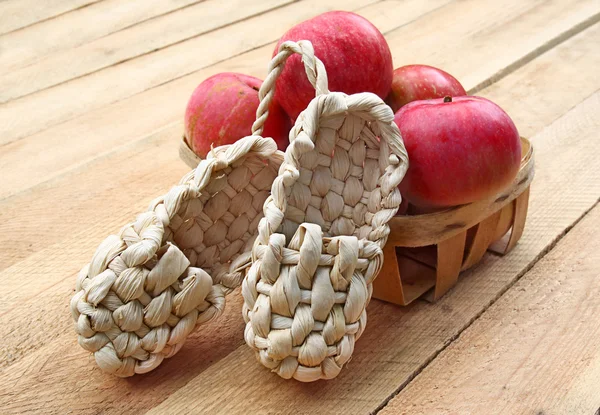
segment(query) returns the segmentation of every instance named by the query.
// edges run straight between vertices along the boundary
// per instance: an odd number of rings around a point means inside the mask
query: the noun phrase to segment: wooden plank
[[[196,341],[211,345],[198,354],[193,353],[162,366],[155,374],[126,381],[102,375],[76,345],[68,318],[55,318],[65,314],[77,268],[90,257],[91,251],[110,229],[114,230],[144,204],[138,200],[158,194],[156,187],[164,186],[166,175],[178,176],[185,168],[182,163],[175,165],[176,149],[168,134],[144,142],[143,154],[130,153],[132,161],[121,151],[80,171],[51,184],[46,193],[38,194],[41,206],[59,205],[67,196],[89,200],[83,208],[78,201],[62,214],[69,222],[56,218],[63,227],[53,228],[53,235],[68,233],[70,237],[60,242],[47,239],[48,247],[0,274],[3,286],[2,319],[11,323],[0,326],[0,337],[4,339],[2,361],[9,353],[17,356],[0,378],[0,389],[11,391],[0,397],[0,404],[14,412],[31,407],[33,402],[55,412],[68,403],[88,412],[98,408],[113,412],[121,408],[148,408],[165,398],[183,384],[188,384],[173,395],[158,412],[175,413],[181,410],[207,411],[211,404],[218,402],[220,410],[252,412],[254,406],[278,405],[279,410],[302,407],[307,411],[363,413],[375,408],[401,384],[409,380],[419,368],[429,361],[549,246],[566,229],[597,200],[600,190],[600,167],[592,162],[600,147],[595,137],[600,121],[595,117],[600,108],[600,97],[597,93],[533,139],[537,153],[538,173],[532,189],[530,219],[521,243],[506,258],[486,257],[481,265],[461,278],[457,287],[434,305],[419,303],[405,309],[374,301],[369,307],[369,326],[356,348],[353,363],[336,381],[309,385],[283,381],[257,364],[248,347],[235,348],[242,340],[241,331],[233,328],[242,321],[237,308],[214,325],[215,334],[211,331],[187,344],[196,351]],[[261,391],[278,389],[270,401],[261,401]],[[557,187],[565,188],[561,198],[547,199]],[[555,81],[561,80],[561,69],[555,65]],[[232,353],[207,368],[207,361],[215,362],[234,348]],[[40,382],[46,385],[41,394],[36,387]],[[539,85],[539,95],[546,91],[545,85]],[[144,169],[148,160],[152,160],[152,168]],[[146,393],[153,387],[158,393]],[[172,157],[165,155],[171,147]],[[137,206],[128,206],[127,199]]]
[[[600,2],[573,2],[568,0],[563,2],[530,1],[512,2],[483,2],[477,1],[452,4],[429,15],[423,23],[429,30],[416,30],[412,27],[406,26],[390,34],[387,39],[391,45],[396,45],[395,61],[396,65],[415,63],[429,64],[434,66],[444,64],[442,68],[450,72],[471,90],[481,90],[481,86],[493,83],[499,79],[499,75],[513,72],[551,47],[569,38],[600,20]],[[468,59],[457,59],[465,48],[476,50],[476,54],[471,53]],[[455,58],[451,60],[444,56],[451,52]],[[487,23],[491,14],[495,18],[492,24]],[[455,8],[457,13],[450,13]],[[577,5],[578,11],[572,8]],[[503,56],[498,56],[501,50]]]
[[[192,69],[198,69],[198,59],[192,59],[196,54],[182,53],[166,55],[164,51],[158,51],[141,62],[135,60],[124,63],[117,72],[95,74],[73,81],[75,84],[70,83],[58,85],[56,90],[42,91],[39,96],[30,96],[26,97],[0,109],[0,141],[5,143],[35,132],[87,110],[120,99],[187,73]],[[404,2],[399,6],[392,6],[393,2],[385,8],[378,9],[373,17],[387,24],[391,24],[398,19],[395,14],[403,15],[415,8],[414,1]],[[421,40],[427,46],[416,52],[429,52],[438,40],[434,38],[435,30],[430,30],[428,39]],[[397,57],[401,55],[406,47],[405,38],[415,31],[411,30],[399,37]],[[433,3],[428,1],[426,5],[416,2],[420,9],[438,7],[444,1],[440,0]],[[575,26],[580,28],[598,19],[597,13]],[[456,53],[461,47],[462,38],[457,34],[458,41],[451,45]],[[580,6],[593,8],[582,13],[586,16],[588,11],[595,12],[594,1]],[[199,50],[208,46],[190,44],[188,49]],[[563,38],[568,30],[555,37],[551,44]],[[543,45],[530,51],[533,55],[543,49]],[[565,19],[563,23],[567,28],[572,23],[570,19]],[[463,25],[459,25],[467,35],[471,34]],[[167,60],[171,63],[166,67],[159,65]],[[470,7],[471,10],[486,10],[480,7]],[[446,17],[439,11],[434,16],[441,15],[442,21]],[[216,36],[218,41],[229,36]],[[536,42],[536,36],[526,36]],[[481,20],[481,16],[473,15],[474,19]],[[62,106],[56,107],[55,102],[61,102]],[[467,74],[473,72],[471,68],[467,68]],[[46,110],[49,106],[53,106],[53,111]],[[521,8],[529,4],[521,2]],[[438,17],[436,24],[443,23]],[[152,71],[142,69],[154,67]],[[160,62],[152,64],[147,60]],[[311,6],[303,10],[313,10]],[[519,29],[526,31],[528,26]],[[454,22],[461,20],[456,16]],[[114,85],[116,79],[122,80]],[[188,47],[182,44],[179,48]],[[486,49],[482,43],[481,49]],[[78,96],[75,101],[72,96]],[[542,8],[545,4],[537,5]],[[157,75],[162,72],[164,76]]]
[[[499,210],[481,222],[474,228],[473,233],[472,239],[468,244],[468,251],[465,255],[464,261],[462,265],[462,269],[465,270],[477,264],[485,254],[489,246],[494,240],[503,211],[514,208],[512,203]],[[469,234],[466,238],[469,239]]]
[[[126,28],[132,25],[197,2],[202,0],[132,0],[125,2],[118,0],[105,0],[72,11],[7,34],[0,35],[0,71],[4,73],[34,62],[49,53],[74,47]]]
[[[0,143],[7,143],[37,132],[83,113],[163,83],[177,77],[272,41],[288,27],[301,20],[327,10],[331,7],[351,9],[375,1],[368,0],[345,2],[336,0],[325,4],[321,1],[309,0],[301,5],[293,5],[256,18],[244,23],[243,37],[237,36],[231,27],[210,36],[207,40],[193,39],[176,46],[177,52],[160,51],[72,81],[54,87],[0,106]],[[406,0],[401,3],[403,8],[395,7],[390,9],[388,1],[360,11],[376,23],[381,20],[379,27],[383,30],[396,27],[451,0],[436,0],[425,4],[417,0]],[[265,49],[263,62],[252,71],[263,76],[267,61],[272,51],[273,45]],[[270,18],[279,23],[273,30],[255,33],[257,27],[270,25]],[[197,84],[202,77],[201,72],[191,75]],[[197,58],[197,50],[203,50],[202,61]],[[395,12],[391,13],[393,19],[382,12],[387,9]],[[46,111],[51,106],[54,111]],[[184,101],[188,96],[180,98]],[[61,105],[55,106],[58,101]]]
[[[163,48],[227,26],[232,23],[289,3],[294,0],[258,0],[250,2],[243,0],[232,0],[225,2],[217,0],[207,0],[116,32],[80,46],[67,49],[50,54],[27,66],[15,69],[0,75],[0,84],[5,85],[0,92],[0,103],[4,103],[85,75],[133,58],[158,50],[158,54],[167,53]],[[173,48],[171,57],[185,49],[190,50],[185,44],[179,44]],[[235,36],[231,36],[221,41],[236,42]],[[189,62],[198,56],[187,56]],[[237,29],[228,33],[241,33]],[[168,65],[175,64],[169,60]],[[200,40],[194,39],[196,43]]]
[[[22,142],[6,145],[0,157],[0,166],[6,166],[6,184],[0,191],[1,198],[40,183],[110,148],[129,142],[132,138],[130,131],[135,131],[135,137],[141,137],[181,117],[188,96],[200,79],[222,70],[235,70],[263,76],[272,46],[267,46],[261,52],[261,57],[252,53],[198,72],[99,110],[29,137]],[[395,43],[391,43],[394,55],[406,60],[396,63],[426,62],[446,69],[460,78],[466,78],[465,85],[469,88],[483,82],[482,78],[469,76],[471,66],[456,57],[468,52],[469,59],[478,62],[484,58],[490,61],[486,65],[494,73],[545,43],[539,35],[529,37],[525,43],[519,40],[533,29],[528,25],[536,22],[543,27],[538,30],[549,38],[560,36],[570,24],[587,20],[584,13],[591,13],[596,6],[583,2],[574,7],[559,2],[554,16],[542,5],[541,15],[548,19],[540,24],[537,13],[524,13],[518,8],[513,18],[521,23],[512,38],[507,39],[503,31],[494,31],[505,43],[486,37],[489,47],[479,41],[479,36],[462,23],[463,14],[482,9],[468,1],[448,5],[429,14],[425,22],[413,22],[400,28],[406,39],[396,38]],[[95,86],[87,77],[76,80],[78,87],[67,96],[59,98],[60,106],[75,115],[78,107],[88,108],[103,100],[103,96],[130,87],[122,82],[156,73],[152,68],[140,67],[134,76],[121,72],[111,72],[111,82]],[[18,124],[19,130],[40,114],[52,114],[60,110],[47,111],[47,108],[56,108],[54,98],[50,97],[41,108],[24,106],[18,111],[0,112],[0,127]],[[450,43],[445,49],[435,46],[437,29],[443,20],[463,28],[462,41]],[[570,81],[581,87],[557,102],[571,106],[577,102],[578,92],[590,83],[598,82],[598,77],[592,72],[587,78],[580,73]],[[34,172],[22,163],[23,158],[41,154],[36,160],[36,168]],[[495,14],[482,11],[478,20],[483,27],[485,21],[495,27],[495,23],[490,21]],[[436,17],[434,26],[428,23],[432,17],[446,11],[444,19]],[[518,47],[504,50],[504,44],[518,43]],[[138,109],[135,117],[131,117],[128,107]],[[162,66],[171,67],[171,60],[164,60]],[[86,135],[86,145],[82,147],[80,137]],[[106,71],[117,70],[113,67],[95,74],[99,76]],[[426,33],[417,39],[415,32]],[[583,59],[575,50],[574,58]],[[10,135],[0,134],[0,140]],[[373,13],[372,19],[376,20],[378,14]],[[25,121],[22,114],[29,114]],[[524,3],[514,0],[516,5]],[[502,7],[511,9],[503,3]],[[473,43],[466,42],[469,37]],[[524,135],[530,131],[525,128]]]
[[[600,87],[597,83],[598,75],[593,78],[579,77],[579,63],[583,57],[580,53],[585,49],[590,58],[596,60],[596,65],[600,65],[600,54],[593,52],[600,50],[600,26],[596,24],[574,38],[586,38],[585,42],[580,42],[577,47],[572,42],[573,47],[565,47],[561,45],[549,51],[545,55],[552,56],[554,61],[561,62],[561,69],[565,75],[565,82],[560,84],[552,84],[552,78],[547,76],[553,71],[543,66],[536,67],[526,66],[519,72],[520,76],[503,79],[502,88],[508,88],[513,92],[509,95],[504,94],[499,90],[500,84],[494,84],[486,88],[486,94],[494,96],[495,102],[503,108],[510,104],[512,108],[510,115],[527,112],[531,116],[518,126],[521,135],[527,137],[554,121],[559,108],[570,108],[576,104],[573,95],[579,96],[589,90],[585,86],[593,83],[592,89]],[[555,90],[557,94],[549,92],[541,97],[532,92],[538,88],[530,81],[535,75],[544,78],[549,88]],[[543,110],[538,107],[541,99],[545,100],[550,96],[554,96],[544,106]]]
[[[398,414],[409,408],[411,414],[451,413],[490,414],[523,413],[540,414],[591,414],[600,407],[600,347],[600,284],[598,284],[600,256],[600,236],[597,231],[600,224],[600,207],[596,206],[588,215],[567,234],[549,254],[542,259],[466,330],[385,407],[381,414]]]
[[[23,169],[22,158],[37,155],[35,173],[17,173],[19,184],[6,177],[6,185],[0,191],[1,198],[47,179],[66,167],[72,167],[109,148],[114,148],[132,140],[130,131],[135,131],[135,137],[145,136],[169,123],[181,118],[188,98],[194,88],[202,79],[220,71],[238,71],[261,77],[265,72],[275,44],[269,44],[246,55],[227,60],[230,56],[255,47],[274,39],[295,23],[336,6],[350,8],[371,3],[376,0],[334,0],[325,4],[320,0],[306,0],[302,3],[291,5],[227,28],[226,34],[218,30],[198,38],[204,45],[196,44],[192,50],[188,46],[177,53],[171,51],[158,62],[148,55],[68,83],[69,94],[56,96],[50,90],[42,91],[45,97],[41,103],[35,105],[19,100],[0,106],[0,143],[15,139],[10,131],[18,135],[38,124],[40,117],[55,122],[62,116],[71,117],[100,105],[109,95],[111,100],[120,94],[136,93],[139,81],[150,78],[152,85],[162,83],[166,75],[168,80],[192,68],[227,59],[220,63],[114,104],[109,107],[89,112],[84,116],[27,137],[24,141],[7,144],[0,155],[0,166],[4,166],[7,175]],[[426,8],[420,0],[409,0],[408,4],[417,6],[406,10],[397,8],[393,24],[387,15],[381,20],[395,26],[379,28],[385,31],[411,21],[445,0],[428,1]],[[376,23],[388,4],[382,3],[358,11]],[[197,58],[197,50],[204,50],[202,65]],[[86,135],[86,146],[81,146],[78,137]],[[257,27],[269,26],[270,30],[256,33]],[[136,116],[132,117],[130,108],[136,108]],[[93,77],[101,77],[103,82],[95,82]],[[182,67],[178,67],[178,62],[186,62]],[[119,125],[117,134],[114,125]],[[125,68],[135,68],[132,72]],[[29,183],[21,181],[27,178]],[[168,48],[156,53],[172,49]]]
[[[3,169],[6,180],[3,190],[15,184],[13,180],[20,180],[16,175],[9,177],[16,171],[25,169],[26,165],[21,161],[26,157],[30,157],[35,154],[37,166],[35,170],[36,179],[40,181],[53,177],[44,172],[42,166],[58,166],[66,164],[82,165],[87,159],[80,160],[81,152],[86,150],[91,142],[104,141],[102,148],[96,148],[96,152],[90,155],[91,158],[112,150],[112,145],[134,141],[146,131],[152,132],[160,128],[166,114],[175,113],[169,121],[174,122],[183,111],[186,96],[197,82],[197,78],[191,76],[154,90],[143,96],[136,97],[132,100],[120,102],[108,112],[92,113],[83,120],[75,127],[66,125],[50,134],[38,137],[46,143],[43,149],[29,148],[20,152],[21,147],[12,148],[7,145],[7,158],[16,152],[22,155],[9,162],[4,159]],[[247,72],[263,70],[264,55],[269,53],[269,47],[237,58],[228,63],[237,65],[235,67],[221,66],[219,70],[239,70]],[[15,260],[31,251],[31,245],[44,244],[44,238],[38,238],[34,241],[26,241],[21,237],[14,237],[10,241],[23,241],[9,244],[10,248],[4,252],[5,258],[10,255]],[[213,68],[197,76],[201,78],[209,75],[217,68]],[[137,117],[130,117],[131,108],[136,108]],[[66,141],[76,138],[77,142],[67,145]],[[39,236],[43,228],[31,233]],[[583,69],[580,78],[585,79],[586,73]],[[8,266],[12,261],[0,261]],[[85,136],[85,144],[81,141],[80,136]],[[597,77],[590,76],[592,84]],[[34,225],[29,220],[25,226]],[[172,108],[179,108],[179,111],[171,111]],[[176,137],[181,132],[175,132],[173,136]],[[152,104],[160,101],[160,106]],[[472,53],[468,49],[464,53]],[[454,59],[454,55],[447,58]],[[585,64],[581,68],[588,68]],[[59,152],[59,158],[55,152]]]
[[[335,0],[325,3],[315,0],[306,0],[302,3],[293,4],[247,20],[234,26],[229,26],[119,64],[98,72],[90,74],[5,104],[0,107],[0,144],[14,141],[91,110],[122,99],[215,64],[237,55],[275,41],[280,34],[297,22],[328,10],[332,7],[349,10],[372,3],[378,0],[353,0],[349,1]],[[264,62],[258,71],[263,73],[274,44],[263,58]],[[197,84],[201,73],[191,75]],[[433,5],[450,0],[434,0]],[[257,30],[258,28],[269,26],[271,30]],[[54,111],[45,111],[50,106],[54,107]],[[185,23],[183,27],[198,27]],[[202,51],[201,60],[198,54],[198,50]],[[56,106],[55,102],[60,102],[61,106]]]
[[[466,238],[466,230],[444,241],[440,242],[437,246],[437,255],[436,284],[432,296],[432,300],[435,301],[442,297],[444,294],[456,284],[461,269],[463,257]]]
[[[85,6],[94,3],[99,0],[47,0],[40,2],[37,0],[5,0],[0,3],[0,16],[3,16],[0,20],[0,34],[7,33],[36,23]]]
[[[240,313],[243,302],[240,293],[236,292],[227,298],[228,306],[217,323],[210,323],[203,327],[202,331],[191,336],[182,350],[159,368],[144,376],[138,376],[134,379],[120,379],[102,372],[96,367],[93,357],[86,358],[74,337],[54,336],[58,332],[72,331],[72,325],[66,307],[53,324],[46,328],[46,336],[51,335],[50,343],[55,344],[44,353],[43,359],[29,359],[19,374],[11,368],[2,372],[0,401],[3,415],[29,413],[36,414],[118,414],[143,413],[164,400],[174,391],[183,386],[197,374],[241,344],[244,325]],[[13,393],[23,387],[36,389],[35,397],[23,399]],[[54,362],[61,362],[63,370],[57,371]],[[70,379],[63,377],[66,372],[73,374]],[[62,287],[65,295],[71,288]],[[41,310],[47,310],[47,304],[43,304]]]
[[[167,138],[162,142],[161,154],[170,154],[172,167],[168,162],[161,166],[160,172],[165,175],[164,179],[158,181],[159,188],[146,188],[142,195],[138,190],[130,196],[116,192],[109,200],[115,199],[115,204],[97,204],[98,200],[88,198],[87,193],[100,194],[100,185],[112,188],[116,180],[120,185],[131,182],[136,186],[146,186],[157,181],[144,180],[153,174],[155,166],[144,163],[142,159],[138,159],[142,170],[138,178],[128,176],[117,170],[105,171],[101,174],[84,176],[79,171],[57,183],[51,183],[33,192],[5,202],[0,212],[3,218],[4,230],[1,234],[0,239],[4,248],[0,254],[0,267],[5,268],[54,243],[58,243],[69,236],[69,230],[73,229],[70,209],[81,208],[81,228],[92,225],[84,219],[94,211],[111,211],[105,214],[114,218],[112,211],[133,205],[134,201],[142,199],[144,193],[148,199],[155,195],[158,189],[164,189],[179,176],[183,169],[176,160],[174,144],[181,127],[178,125],[170,130],[174,141]],[[543,56],[509,78],[504,82],[511,82],[514,77],[529,85],[531,99],[540,99],[546,93],[548,84],[564,82],[570,78],[561,78],[562,74],[570,76],[569,72],[565,73],[563,67],[559,74],[556,66],[551,64],[553,56],[561,56],[562,51]],[[586,78],[587,73],[594,74],[596,55],[587,51],[585,46],[591,46],[588,39],[594,39],[598,33],[595,27],[563,45],[560,49],[576,50],[588,59],[575,59],[582,78]],[[513,105],[519,105],[518,101],[506,102],[505,108],[515,117],[518,125],[527,124],[531,112],[514,113]],[[146,152],[151,144],[135,147],[134,143],[127,154],[118,164],[113,165],[111,169],[128,164],[133,165],[129,159],[138,149],[140,153]],[[560,92],[556,91],[556,99],[543,100],[552,108],[548,112],[550,118],[556,116],[555,101],[560,101]],[[133,123],[125,123],[129,107],[126,102],[120,109],[123,119],[114,121],[128,126]],[[138,210],[125,211],[114,224],[115,228]],[[37,217],[54,218],[51,222],[42,227],[35,221]],[[70,196],[70,205],[66,210],[61,200]],[[150,113],[141,122],[150,122],[157,113]],[[77,188],[82,198],[73,198],[72,193]],[[523,73],[535,73],[537,77],[523,78]],[[497,100],[503,96],[498,93],[491,98]],[[130,134],[134,134],[137,125],[133,124]],[[589,83],[588,88],[597,88],[594,83]],[[170,102],[165,102],[165,108],[169,107]],[[580,90],[579,97],[583,94],[585,90]],[[95,217],[103,213],[94,213]],[[154,160],[155,156],[147,156]],[[160,93],[154,98],[159,99]],[[100,233],[98,239],[104,234]],[[93,204],[87,202],[93,200]]]

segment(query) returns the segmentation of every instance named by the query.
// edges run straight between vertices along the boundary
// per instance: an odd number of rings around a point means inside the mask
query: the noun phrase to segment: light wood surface
[[[49,54],[61,50],[69,49],[100,38],[162,15],[197,2],[201,0],[132,0],[125,2],[118,0],[104,0],[75,10],[18,30],[0,36],[0,43],[4,46],[0,51],[0,67],[3,73],[25,66],[43,58]]]
[[[498,414],[512,413],[593,414],[600,406],[600,349],[597,342],[600,337],[600,286],[599,282],[600,240],[596,231],[600,223],[600,207],[596,206],[581,222],[562,239],[552,251],[543,258],[461,335],[459,339],[447,348],[397,396],[387,406],[381,414],[393,414],[408,410],[416,414],[448,413],[452,412]]]
[[[257,76],[264,76],[266,69],[264,62],[274,46],[266,46],[264,50],[256,50],[186,76],[193,68],[198,70],[199,60],[187,50],[204,50],[202,62],[215,63],[229,55],[238,54],[277,39],[269,30],[249,36],[259,26],[269,25],[274,33],[281,33],[292,24],[328,8],[322,0],[309,0],[278,9],[277,20],[266,14],[208,34],[141,57],[90,75],[104,79],[100,82],[85,77],[74,80],[78,84],[67,96],[61,95],[61,106],[94,107],[109,94],[109,102],[120,101],[47,129],[5,146],[6,152],[0,155],[0,164],[7,166],[7,184],[0,191],[1,198],[37,184],[88,160],[94,159],[98,154],[143,137],[170,122],[180,121],[189,93],[200,80],[217,72],[234,69]],[[507,66],[527,56],[562,35],[570,27],[590,20],[589,14],[600,20],[600,7],[596,0],[584,0],[573,6],[569,0],[562,0],[550,9],[544,1],[531,4],[517,0],[493,3],[483,9],[476,0],[446,4],[426,14],[423,20],[413,18],[394,2],[377,12],[368,7],[363,14],[377,24],[382,11],[393,10],[398,15],[395,23],[386,17],[382,19],[390,27],[379,27],[385,32],[397,28],[387,35],[397,65],[418,62],[445,68],[459,78],[467,89],[471,89],[493,77]],[[43,142],[45,151],[38,157],[35,171],[25,168],[21,160],[32,152],[39,153]],[[0,125],[10,125],[23,116],[21,112],[0,116]],[[502,31],[498,25],[498,14],[511,21],[515,28],[511,31]],[[444,27],[450,40],[443,48],[438,47],[438,27]],[[366,1],[334,0],[348,9],[357,8]],[[12,134],[0,134],[0,142],[13,141]],[[464,19],[477,23],[474,27],[463,24]],[[81,147],[81,133],[86,135],[86,145]],[[114,123],[127,124],[115,132]],[[532,26],[540,28],[531,36]],[[179,76],[173,83],[164,83]],[[45,111],[33,111],[34,116]],[[487,70],[481,70],[483,61]],[[456,59],[467,55],[469,59]],[[163,105],[151,105],[159,101]],[[130,111],[135,108],[135,117]]]
[[[293,0],[264,0],[248,2],[241,0],[230,0],[226,2],[215,0],[207,0],[128,27],[84,44],[48,55],[29,65],[14,69],[0,76],[0,82],[5,86],[0,94],[0,103],[18,98],[83,76],[157,50],[166,50],[169,46],[174,45],[172,56],[180,55],[179,50],[193,50],[194,40],[204,33],[212,32],[220,28],[224,28],[233,23],[284,5],[289,3]],[[173,60],[165,62],[166,58],[158,53],[155,61],[166,64],[172,69],[176,64]],[[200,55],[186,53],[187,62],[196,61]],[[189,39],[191,44],[179,44]]]
[[[36,23],[59,16],[64,13],[70,12],[94,3],[99,0],[48,0],[41,3],[36,0],[4,0],[0,5],[0,14],[3,18],[0,21],[0,33],[6,33],[27,27]]]
[[[588,213],[600,196],[599,134],[600,91],[600,4],[597,0],[517,1],[320,0],[243,2],[223,15],[206,9],[212,29],[186,21],[185,9],[202,10],[205,2],[156,0],[136,3],[133,11],[120,1],[0,1],[0,61],[13,63],[1,65],[0,146],[0,339],[0,413],[8,413],[367,413],[371,412],[465,414],[488,411],[501,401],[506,413],[593,413],[600,405],[594,391],[598,384],[598,319],[597,281],[598,208]],[[505,257],[485,254],[480,264],[465,272],[456,286],[436,304],[419,302],[404,308],[374,300],[369,306],[369,323],[348,366],[337,380],[307,385],[282,380],[260,367],[244,343],[240,295],[234,292],[223,316],[189,339],[181,352],[150,374],[125,380],[102,374],[77,343],[67,307],[78,271],[102,239],[141,212],[152,198],[170,188],[188,168],[177,157],[184,106],[193,88],[205,77],[220,71],[238,71],[264,77],[275,39],[292,24],[336,7],[356,11],[373,21],[387,36],[396,64],[425,63],[441,67],[458,77],[468,89],[497,102],[511,115],[523,136],[531,137],[536,153],[536,177],[531,188],[528,220],[519,244]],[[102,56],[93,45],[114,49],[117,55]],[[63,71],[71,58],[82,60]],[[157,38],[143,39],[142,33],[152,34]],[[185,28],[166,23],[180,21]],[[557,323],[542,331],[548,321]],[[522,338],[524,347],[514,349]]]

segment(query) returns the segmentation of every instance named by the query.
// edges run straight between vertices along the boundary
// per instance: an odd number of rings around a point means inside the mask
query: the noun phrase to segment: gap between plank
[[[171,47],[192,39],[197,38],[228,27],[235,24],[241,23],[247,20],[279,9],[285,7],[301,2],[303,0],[290,0],[290,2],[282,4],[266,10],[252,14],[226,24],[195,35],[184,38],[159,48],[155,49],[117,61],[109,65],[74,77],[67,80],[61,81],[44,88],[23,94],[15,98],[14,100],[20,99],[51,88],[62,85],[71,81],[76,80],[101,71],[153,53],[159,50]],[[18,139],[4,143],[0,147],[19,140],[26,137],[22,137]],[[156,87],[156,85],[151,88],[146,89],[132,95],[133,96]],[[196,5],[205,1],[197,2],[183,8]],[[170,14],[169,12],[162,15],[156,16],[148,20]],[[36,63],[34,62],[23,67],[24,68],[32,65]],[[119,31],[105,35],[100,38],[113,34]],[[125,97],[113,102],[119,102],[120,100],[129,97]],[[9,103],[12,99],[0,104]],[[177,80],[179,76],[170,80]],[[229,58],[237,56],[238,55],[234,55]],[[137,23],[131,26],[139,24]],[[192,71],[192,73],[197,71]]]
[[[104,105],[93,109],[97,110],[152,90],[179,79],[218,65],[229,60],[256,50],[271,44],[275,44],[277,40],[265,42],[217,61],[211,64],[176,76],[130,95],[122,97]],[[249,19],[301,2],[303,0],[292,0],[292,1],[261,12],[256,13],[230,23],[188,38],[177,41],[162,48],[164,49],[178,44],[225,28],[231,25],[241,23]],[[156,52],[158,50],[153,50],[117,62],[111,65],[58,83],[47,88],[29,93],[17,98],[18,99],[35,94],[41,91],[52,88],[106,69]],[[383,32],[383,34],[390,33],[427,15],[442,8],[449,6],[453,2],[449,2],[413,19],[390,30]],[[29,134],[10,141],[0,143],[0,148],[29,137],[38,133],[44,130],[37,130]],[[85,115],[88,112],[78,113],[75,117],[65,119],[59,122],[45,127],[48,128],[66,123],[72,120]],[[367,8],[386,1],[387,0],[379,0],[352,10],[354,12]],[[5,200],[31,188],[0,198],[0,201]],[[37,183],[34,187],[46,182]]]
[[[79,47],[104,38],[114,34],[125,30],[153,19],[162,17],[178,11],[208,1],[206,0],[199,0],[192,3],[179,7],[173,9],[157,15],[151,16],[122,27],[112,32],[106,33],[98,37],[73,46],[71,48]],[[38,56],[28,63],[18,67],[19,69],[28,67],[36,64],[43,58],[57,52],[67,50],[65,49],[58,49],[49,53],[45,53]],[[62,15],[95,5],[100,3],[100,1],[91,3],[69,11],[62,13]],[[28,28],[28,27],[36,25],[45,21],[44,19],[22,28],[16,29],[11,32],[0,34],[0,36],[10,33]],[[34,91],[34,92],[22,96],[26,96],[37,92],[39,91]],[[60,15],[58,15],[45,20],[49,20]],[[302,0],[293,0],[297,2]],[[52,86],[49,87],[44,89],[52,88]],[[68,82],[68,80],[60,83]],[[98,70],[105,69],[103,68]]]
[[[600,21],[600,13],[596,13],[585,20],[553,38],[544,44],[533,50],[479,84],[468,91],[469,95],[473,95],[480,91],[497,82],[516,70],[557,46],[564,42]]]
[[[168,45],[134,56],[121,60],[110,65],[75,77],[55,84],[51,86],[25,94],[13,100],[0,103],[0,107],[5,104],[50,89],[93,74],[145,56],[190,40],[207,35],[215,31],[224,29],[232,25],[242,23],[247,20],[302,2],[304,0],[291,0],[290,2],[276,6],[270,9],[264,10],[229,23],[178,41]],[[229,60],[245,54],[275,42],[277,40],[273,40],[239,52],[205,66],[200,67],[180,75],[175,76],[146,88],[140,90],[130,95],[120,97],[98,107],[93,108],[92,110],[98,110],[154,89],[161,86],[184,77],[213,67]],[[9,141],[0,143],[0,148],[39,133],[46,129],[64,124],[83,116],[91,111],[85,111],[48,125],[41,129],[34,130],[26,135],[21,136],[14,138]],[[384,2],[386,0],[378,0],[353,10],[353,12]],[[0,200],[6,199],[6,197],[1,197]]]
[[[600,198],[570,225],[566,227],[563,231],[552,240],[549,245],[539,252],[536,256],[524,269],[519,272],[513,280],[499,291],[496,295],[482,310],[477,313],[454,335],[447,340],[441,348],[424,361],[422,365],[403,382],[399,386],[396,390],[385,399],[371,414],[375,415],[385,408],[389,402],[401,392],[411,382],[434,360],[450,345],[460,338],[461,334],[466,330],[509,290],[529,271],[542,259],[578,224],[597,206],[600,204]],[[600,408],[599,408],[595,415],[600,415]]]
[[[143,19],[114,31],[103,35],[90,41],[82,43],[81,45],[97,40],[102,39],[111,35],[125,30],[138,25],[145,22],[168,15],[187,8],[206,2],[208,0],[199,0],[192,3],[186,4],[185,6],[181,6],[170,10],[160,14],[156,15]],[[300,0],[292,0],[295,1],[302,1]]]
[[[31,23],[24,26],[13,29],[6,32],[0,33],[0,35],[4,35],[12,33],[21,30],[52,19],[78,10],[91,6],[98,3],[103,0],[96,0],[84,5],[78,6],[72,9],[64,11],[54,15],[46,17]]]

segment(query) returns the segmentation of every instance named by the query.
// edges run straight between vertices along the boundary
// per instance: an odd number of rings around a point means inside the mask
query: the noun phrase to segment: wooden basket
[[[465,205],[429,214],[397,216],[389,222],[391,232],[384,250],[385,261],[382,270],[373,285],[373,297],[385,301],[400,305],[407,305],[426,294],[425,299],[432,301],[437,300],[456,284],[460,272],[477,264],[488,250],[502,255],[508,253],[517,243],[523,233],[528,207],[529,187],[534,175],[534,164],[533,149],[528,139],[522,138],[522,158],[520,170],[510,187],[493,197]],[[180,145],[179,153],[182,160],[191,167],[195,167],[201,160],[190,148],[184,137]]]
[[[516,244],[522,235],[527,214],[530,184],[534,176],[534,164],[533,149],[528,139],[522,138],[522,157],[521,166],[517,176],[508,188],[491,198],[430,214],[397,216],[389,222],[391,232],[384,250],[385,261],[382,270],[374,283],[374,298],[401,305],[406,305],[426,294],[425,299],[432,301],[437,300],[456,284],[460,272],[477,264],[488,250],[503,255],[509,252]]]

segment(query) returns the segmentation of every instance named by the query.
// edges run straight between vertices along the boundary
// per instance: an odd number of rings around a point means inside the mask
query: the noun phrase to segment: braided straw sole
[[[334,378],[352,355],[354,344],[365,328],[367,317],[365,309],[372,295],[372,283],[384,263],[382,249],[390,232],[388,222],[396,213],[402,199],[398,187],[408,168],[408,158],[397,127],[394,123],[392,110],[376,95],[368,93],[349,95],[327,91],[327,80],[323,64],[316,58],[309,42],[283,42],[278,54],[271,63],[269,75],[261,88],[261,105],[267,103],[286,59],[295,52],[301,54],[309,80],[315,87],[317,96],[299,117],[290,135],[290,144],[264,207],[265,216],[258,225],[258,235],[252,251],[253,262],[242,285],[244,304],[243,314],[246,321],[245,340],[255,350],[261,363],[284,378],[311,381]]]
[[[225,295],[241,284],[244,269],[250,261],[250,249],[255,238],[258,221],[262,218],[261,210],[283,156],[272,139],[250,135],[232,145],[215,148],[200,164],[165,195],[153,200],[149,210],[124,227],[118,235],[111,235],[99,246],[90,264],[83,268],[77,280],[76,292],[71,301],[70,306],[80,346],[94,354],[96,362],[102,370],[122,377],[148,372],[179,351],[188,335],[196,328],[221,314],[225,305]],[[263,127],[259,122],[253,130],[259,134]]]

